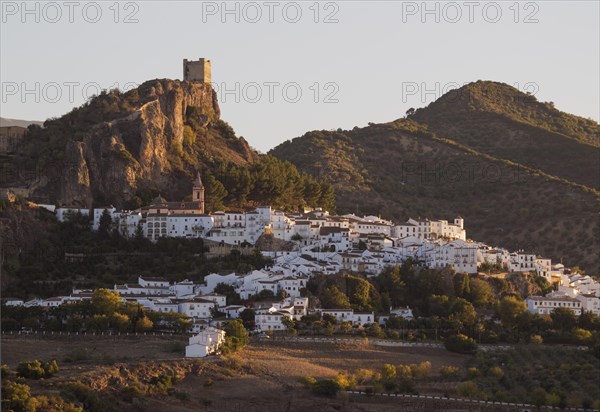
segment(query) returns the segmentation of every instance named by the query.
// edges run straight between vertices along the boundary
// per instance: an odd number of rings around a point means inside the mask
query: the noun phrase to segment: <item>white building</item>
[[[592,294],[577,294],[576,299],[580,301],[582,306],[582,312],[590,312],[596,315],[600,315],[600,297]]]
[[[317,311],[323,316],[327,314],[335,317],[338,322],[349,322],[354,325],[359,325],[363,326],[375,322],[375,317],[373,312],[355,312],[351,309],[318,309]]]
[[[532,314],[548,315],[558,308],[567,308],[573,311],[575,315],[580,315],[582,312],[582,303],[576,299],[565,295],[561,296],[557,295],[550,296],[530,296],[525,300],[528,309]]]
[[[178,312],[192,318],[205,319],[210,319],[212,315],[211,310],[213,310],[216,306],[215,302],[197,297],[176,302],[179,304],[178,305]]]
[[[80,214],[84,216],[90,216],[90,209],[86,208],[75,208],[65,207],[56,208],[56,217],[59,222],[65,222],[71,215]]]
[[[285,319],[293,320],[293,315],[289,309],[277,309],[274,307],[266,310],[260,310],[256,312],[255,317],[255,324],[257,329],[263,331],[279,331],[288,330],[284,323]]]
[[[186,347],[185,357],[205,357],[211,354],[215,354],[219,353],[219,349],[225,342],[225,331],[213,327],[209,327],[199,332],[198,335],[196,335],[189,338],[189,343]]]

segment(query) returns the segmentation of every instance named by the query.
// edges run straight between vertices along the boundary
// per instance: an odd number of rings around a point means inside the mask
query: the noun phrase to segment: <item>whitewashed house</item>
[[[179,301],[177,301],[178,305],[178,312],[185,315],[189,317],[201,319],[210,319],[212,315],[211,311],[215,306],[215,302],[197,297],[196,298]]]
[[[213,327],[209,327],[199,332],[196,336],[189,337],[189,342],[186,348],[185,357],[205,357],[209,355],[218,353],[219,349],[225,342],[225,331]]]
[[[263,331],[282,331],[287,329],[284,323],[284,319],[293,319],[293,313],[288,309],[277,309],[274,307],[266,310],[260,310],[256,312],[255,319],[255,324],[257,329]]]
[[[549,294],[548,296],[530,296],[525,300],[528,309],[532,314],[548,315],[558,308],[567,308],[573,311],[574,314],[578,316],[582,313],[582,302],[569,296],[563,295],[562,296]]]
[[[213,293],[204,294],[200,295],[199,298],[207,300],[214,302],[216,306],[220,308],[226,306],[226,296],[222,295],[212,292]]]
[[[240,313],[244,311],[246,307],[242,305],[228,305],[221,309],[220,310],[226,314],[227,318],[235,319],[239,317]]]

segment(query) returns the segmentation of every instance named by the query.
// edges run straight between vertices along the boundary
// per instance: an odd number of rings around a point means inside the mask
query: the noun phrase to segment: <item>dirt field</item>
[[[341,395],[332,399],[315,396],[297,382],[300,376],[310,376],[318,378],[332,377],[342,371],[352,372],[359,368],[378,369],[385,363],[416,363],[429,360],[435,373],[442,365],[464,366],[469,357],[448,352],[442,349],[420,348],[388,348],[357,344],[320,343],[268,341],[254,342],[235,357],[233,365],[220,358],[212,357],[197,361],[203,370],[197,374],[190,373],[174,387],[180,393],[184,393],[187,399],[183,400],[173,396],[147,396],[137,400],[130,406],[131,410],[146,411],[229,411],[251,412],[288,411],[416,411],[444,410],[469,411],[484,410],[477,407],[455,407],[447,403],[437,405],[431,402],[373,397]],[[130,370],[141,365],[181,365],[187,363],[182,357],[182,351],[174,352],[185,344],[184,338],[151,337],[121,338],[56,338],[52,339],[3,337],[1,350],[2,362],[14,368],[19,362],[34,359],[46,360],[56,358],[61,369],[57,378],[49,379],[47,385],[54,379],[77,379],[83,376],[96,376],[110,382],[107,377],[126,367]],[[447,389],[438,385],[427,390],[438,394]],[[35,392],[49,389],[32,382]],[[209,378],[214,382],[210,385],[205,385]]]

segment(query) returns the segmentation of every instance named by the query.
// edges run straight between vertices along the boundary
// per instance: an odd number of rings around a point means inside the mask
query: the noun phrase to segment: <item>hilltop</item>
[[[258,153],[221,118],[216,94],[209,83],[160,79],[144,82],[137,88],[124,93],[117,90],[104,91],[64,116],[46,121],[43,128],[35,125],[29,126],[27,134],[14,153],[2,155],[2,185],[36,202],[85,207],[112,205],[133,208],[146,204],[159,193],[168,199],[181,200],[189,193],[192,177],[201,170],[212,210],[228,206],[243,207],[266,203],[284,208],[289,206],[326,204],[333,209],[331,190],[307,175],[299,173],[293,165]]]
[[[533,97],[501,83],[479,81],[450,92],[428,106],[395,121],[351,130],[313,131],[277,146],[269,154],[292,162],[301,170],[323,179],[335,187],[338,211],[380,215],[402,221],[411,216],[450,218],[459,214],[466,219],[468,233],[474,239],[515,249],[525,249],[565,263],[584,267],[593,275],[600,270],[598,227],[599,145],[600,127],[595,122],[560,112],[549,103],[540,103]]]

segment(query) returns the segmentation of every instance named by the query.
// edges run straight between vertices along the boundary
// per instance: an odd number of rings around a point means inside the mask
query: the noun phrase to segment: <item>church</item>
[[[146,214],[146,231],[145,236],[150,240],[155,241],[162,237],[178,237],[193,238],[204,237],[213,228],[213,221],[211,217],[205,213],[205,203],[204,196],[205,190],[199,173],[198,173],[192,187],[192,201],[170,202],[159,195],[153,200],[149,206],[142,208],[142,214]]]

